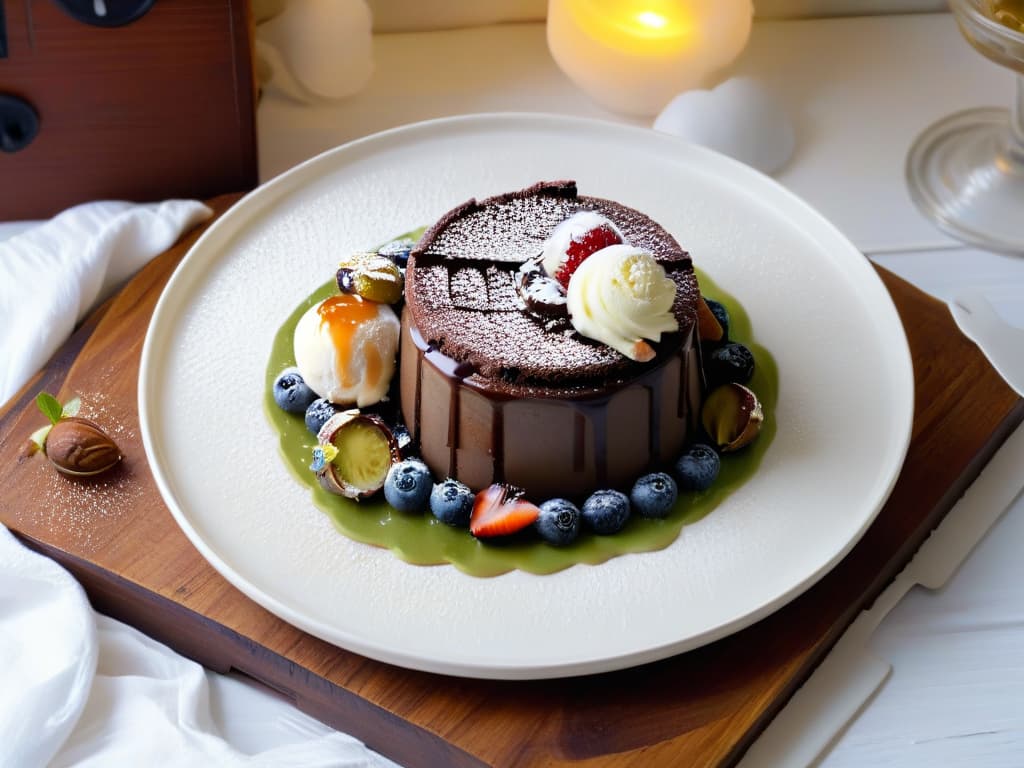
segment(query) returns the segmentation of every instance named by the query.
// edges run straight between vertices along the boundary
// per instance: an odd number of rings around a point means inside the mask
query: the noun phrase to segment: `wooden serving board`
[[[155,302],[171,272],[199,233],[154,260],[120,293],[92,315],[48,365],[0,413],[0,519],[28,545],[57,559],[81,581],[97,610],[127,622],[217,671],[238,670],[289,696],[301,710],[362,739],[373,748],[408,766],[714,766],[734,764],[849,625],[902,567],[1024,415],[1024,403],[1003,383],[973,344],[959,334],[944,306],[884,270],[879,271],[904,321],[913,357],[917,391],[911,449],[893,494],[864,538],[832,572],[799,598],[761,622],[714,644],[667,660],[619,672],[563,680],[502,682],[460,679],[396,668],[341,650],[293,628],[244,597],[206,563],[173,521],[154,485],[139,436],[136,391],[141,346]],[[60,477],[40,455],[29,455],[27,437],[45,422],[32,401],[43,388],[65,399],[80,394],[84,412],[107,426],[126,455],[121,467],[108,477],[87,483]],[[219,213],[237,198],[226,197],[212,201]]]

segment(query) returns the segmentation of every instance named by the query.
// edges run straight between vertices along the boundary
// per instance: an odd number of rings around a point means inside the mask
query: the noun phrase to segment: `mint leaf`
[[[52,424],[56,424],[61,418],[63,409],[58,400],[47,392],[40,392],[36,399],[36,403],[42,413],[48,417]]]
[[[77,415],[81,406],[81,399],[76,396],[66,403],[64,405],[61,413],[62,417],[73,417]]]

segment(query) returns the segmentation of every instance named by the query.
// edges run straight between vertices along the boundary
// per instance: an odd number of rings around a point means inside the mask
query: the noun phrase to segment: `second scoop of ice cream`
[[[357,295],[334,295],[310,308],[297,323],[294,336],[294,351],[296,364],[307,385],[320,396],[340,405],[354,404],[361,408],[379,402],[387,393],[394,370],[401,323],[390,306],[365,300]]]
[[[664,268],[649,254],[630,245],[621,244],[609,246],[595,252],[582,262],[570,278],[567,294],[567,306],[572,324],[580,335],[605,343],[631,359],[647,361],[653,358],[654,352],[643,340],[659,341],[662,333],[678,331],[678,322],[671,311],[676,292],[676,284],[666,274]]]

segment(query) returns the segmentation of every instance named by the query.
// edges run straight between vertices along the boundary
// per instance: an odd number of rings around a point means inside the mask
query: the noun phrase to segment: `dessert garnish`
[[[712,386],[724,383],[733,383],[746,384],[753,376],[755,364],[753,355],[747,347],[739,343],[729,342],[716,348],[704,359],[705,375]]]
[[[610,245],[621,244],[625,242],[622,234],[612,222],[603,216],[593,211],[582,211],[574,214],[557,225],[545,244],[539,260],[547,276],[555,278],[564,288],[568,288],[571,277],[581,263],[594,253]]]
[[[396,441],[402,459],[410,458],[416,455],[417,447],[406,425],[401,423],[396,423],[392,428],[392,434]]]
[[[697,303],[698,336],[703,341],[721,342],[725,340],[725,330],[707,301],[703,299]]]
[[[63,406],[50,393],[42,392],[36,398],[37,407],[50,419],[51,424],[36,431],[30,438],[36,447],[44,453],[57,470],[65,474],[78,477],[89,477],[108,471],[121,461],[122,455],[117,446],[98,424],[88,419],[77,417],[82,402],[76,397]]]
[[[377,250],[377,254],[390,258],[401,270],[406,267],[409,255],[412,248],[415,244],[414,240],[408,237],[403,237],[390,241]]]
[[[476,495],[470,521],[470,533],[477,538],[485,538],[509,535],[527,528],[537,520],[540,514],[539,508],[522,498],[524,493],[522,489],[503,483],[496,483],[481,491]]]
[[[307,408],[304,414],[304,422],[309,432],[314,435],[318,435],[322,427],[332,416],[345,410],[344,406],[336,405],[326,398],[318,398],[311,403]]]
[[[722,331],[722,337],[718,340],[724,343],[729,340],[729,332],[731,323],[728,309],[721,303],[715,300],[703,296],[703,301],[714,317],[717,321]]]
[[[282,372],[275,380],[273,387],[273,394],[276,404],[286,412],[300,414],[304,414],[312,403],[317,399],[317,394],[309,387],[296,367],[291,367]]]
[[[694,443],[688,447],[675,463],[674,469],[680,491],[704,491],[711,487],[717,478],[720,471],[721,463],[718,453],[711,447],[702,443]]]
[[[368,406],[379,402],[387,393],[394,370],[400,327],[399,320],[390,306],[355,295],[339,294],[328,298],[308,310],[298,322],[294,336],[294,350],[296,365],[304,381],[318,395],[338,405]]]
[[[717,388],[709,394],[702,408],[701,417],[704,429],[722,452],[735,451],[747,445],[755,439],[759,433],[764,419],[763,408],[756,395],[749,388],[737,383],[728,383]]]
[[[579,535],[582,517],[578,507],[566,499],[557,498],[544,501],[539,508],[539,514],[534,524],[536,531],[544,541],[555,546],[564,546],[572,543]]]
[[[661,519],[667,517],[675,505],[678,495],[678,489],[675,480],[663,471],[642,476],[637,480],[632,489],[629,498],[631,507],[642,517]]]
[[[311,467],[324,489],[348,498],[367,498],[382,488],[392,464],[399,460],[399,445],[387,425],[378,415],[361,413],[354,409],[334,414],[321,428],[318,435],[319,445],[314,449]]]
[[[387,304],[395,304],[401,300],[403,293],[403,276],[401,270],[391,258],[372,251],[372,253],[357,253],[340,263],[336,275],[336,281],[342,294],[354,294],[371,301]]]
[[[468,486],[452,478],[448,478],[442,482],[434,485],[429,500],[430,512],[440,521],[455,527],[468,527],[474,504],[474,494]]]
[[[612,535],[622,530],[629,518],[631,512],[629,498],[620,491],[609,489],[603,489],[597,491],[587,498],[581,510],[583,520],[594,533],[601,535]]]
[[[581,335],[604,343],[633,360],[646,362],[655,358],[655,351],[646,341],[659,341],[662,333],[678,331],[678,322],[671,310],[676,297],[676,286],[653,256],[630,245],[620,244],[606,247],[594,253],[577,267],[569,283],[567,303],[571,324]]]
[[[527,311],[543,319],[568,317],[566,290],[559,281],[546,275],[537,259],[525,262],[516,275],[518,290]]]
[[[411,458],[400,461],[393,465],[388,473],[384,487],[385,498],[392,507],[401,512],[410,513],[420,513],[425,511],[428,507],[433,487],[433,481],[428,467],[419,459]]]

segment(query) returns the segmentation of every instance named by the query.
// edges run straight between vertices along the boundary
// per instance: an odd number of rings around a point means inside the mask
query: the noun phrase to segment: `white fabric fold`
[[[0,404],[13,395],[52,355],[91,308],[153,256],[171,246],[183,232],[212,215],[207,207],[195,201],[171,201],[148,205],[114,202],[88,203],[68,210],[53,219],[24,230],[0,243]],[[98,657],[93,614],[79,584],[56,564],[25,549],[0,525],[0,681],[0,766],[44,766],[55,754],[79,718],[89,694]]]
[[[97,661],[97,648],[94,615],[79,584],[53,561],[31,552],[19,544],[5,527],[0,526],[0,693],[0,768],[19,768],[44,765],[54,756],[77,722],[88,697]]]
[[[197,201],[176,200],[143,205],[115,201],[90,203],[71,208],[51,220],[0,243],[0,405],[10,398],[47,361],[91,309],[154,256],[172,246],[182,234],[211,216],[211,210]]]
[[[0,768],[32,768],[49,764],[53,768],[97,768],[144,765],[190,768],[198,765],[225,767],[394,768],[395,764],[373,752],[355,738],[333,730],[296,710],[290,703],[251,684],[212,673],[125,624],[93,612],[79,584],[54,562],[26,549],[0,525],[0,756]]]
[[[351,737],[335,731],[300,713],[288,702],[252,684],[216,675],[124,624],[94,613],[79,583],[54,562],[25,548],[0,524],[0,768],[137,766],[332,766],[348,768],[387,768],[394,765]],[[48,360],[88,311],[154,256],[172,246],[182,234],[211,215],[209,208],[195,201],[172,201],[150,205],[108,202],[85,204],[0,242],[0,404],[7,400]]]

